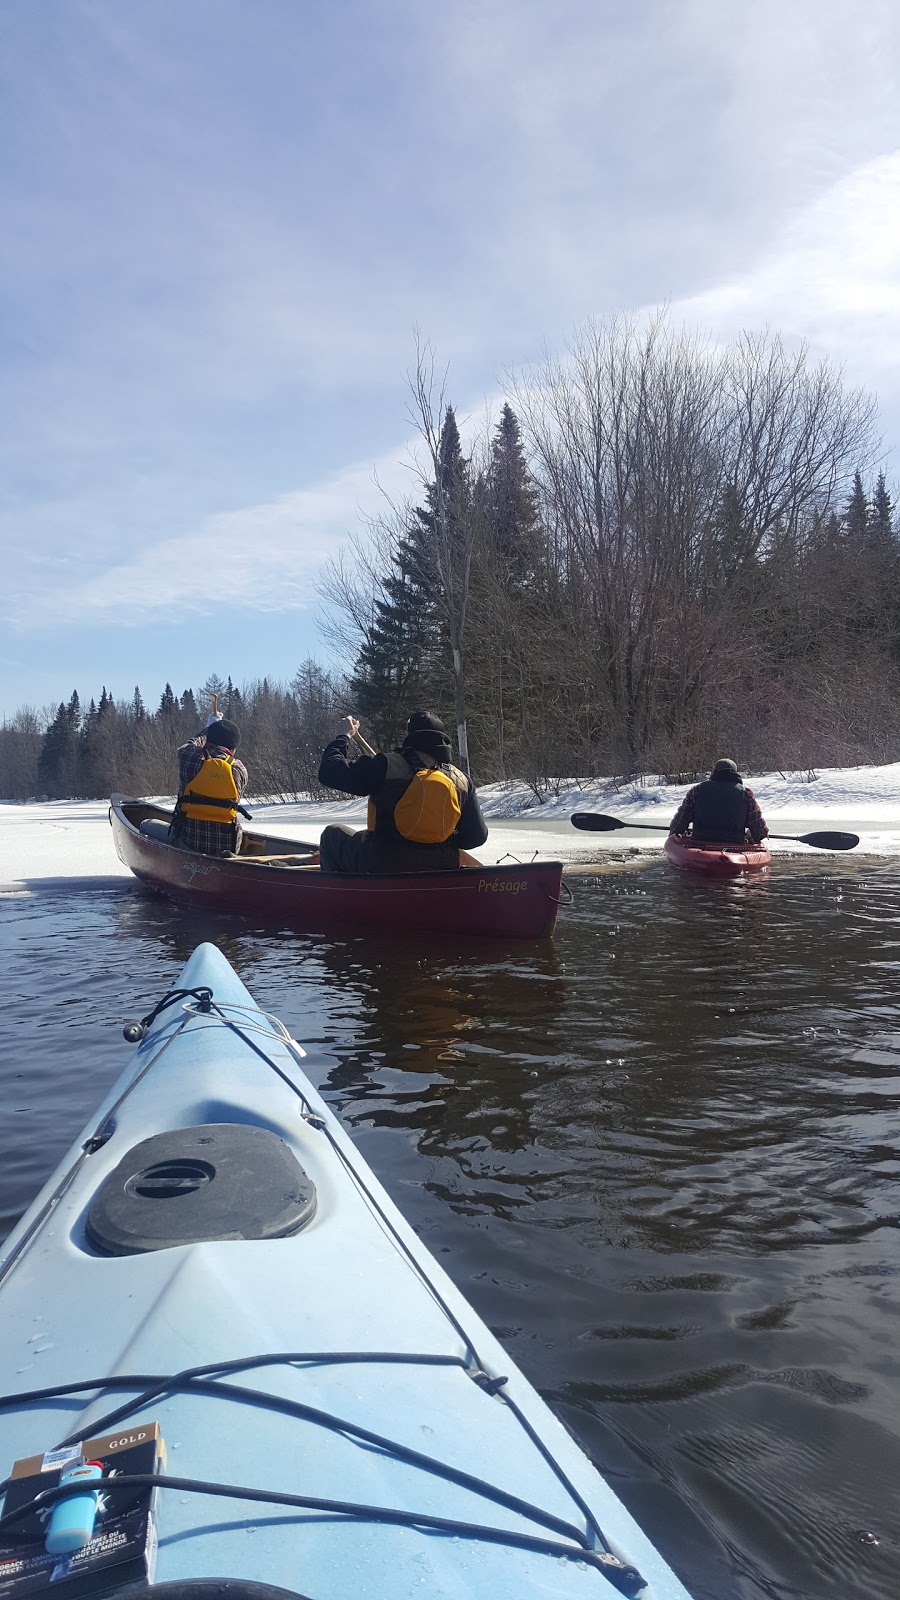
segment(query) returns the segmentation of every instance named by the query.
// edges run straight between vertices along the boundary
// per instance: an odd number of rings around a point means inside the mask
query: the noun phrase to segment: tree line
[[[317,791],[319,756],[344,708],[340,681],[311,659],[301,666],[288,685],[263,680],[239,687],[213,673],[199,689],[186,688],[179,697],[167,682],[155,709],[147,709],[139,686],[130,700],[115,700],[105,689],[84,708],[77,690],[56,708],[42,713],[25,706],[0,728],[0,783],[5,800],[99,798],[118,792],[135,796],[170,795],[177,790],[177,747],[204,729],[212,694],[218,697],[218,712],[236,722],[241,730],[240,754],[250,770],[252,793],[282,800]]]
[[[891,760],[900,754],[900,550],[891,494],[876,464],[875,402],[831,367],[772,338],[746,335],[725,348],[674,328],[663,313],[644,326],[626,317],[582,330],[566,353],[511,379],[499,420],[463,451],[454,409],[435,383],[429,352],[421,351],[411,387],[422,452],[419,502],[392,507],[332,565],[321,587],[330,608],[330,635],[356,663],[351,679],[355,700],[383,741],[396,735],[409,704],[437,704],[455,723],[478,780],[526,778],[539,790],[557,775],[692,774],[724,752],[756,770]]]
[[[789,352],[777,338],[746,335],[724,348],[675,328],[664,313],[644,325],[625,317],[583,329],[564,353],[510,378],[499,418],[466,428],[466,447],[427,348],[419,348],[410,386],[419,490],[363,527],[322,575],[323,632],[344,671],[307,661],[288,685],[264,679],[239,687],[215,676],[176,697],[168,683],[155,710],[103,694],[84,709],[77,693],[48,713],[25,707],[0,729],[0,785],[4,799],[172,792],[177,746],[203,723],[210,692],[243,727],[241,753],[251,770],[251,792],[285,796],[316,792],[317,761],[339,715],[352,707],[373,744],[394,744],[411,709],[428,705],[455,727],[461,760],[478,782],[526,778],[539,794],[557,777],[635,773],[695,774],[723,753],[756,770],[889,761],[900,757],[900,540],[890,490],[878,465],[875,401],[804,350]]]

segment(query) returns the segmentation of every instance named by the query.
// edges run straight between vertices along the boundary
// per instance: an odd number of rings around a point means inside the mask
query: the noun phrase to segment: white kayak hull
[[[4,1246],[0,1263],[0,1425],[6,1474],[15,1459],[43,1452],[76,1434],[100,1433],[113,1410],[143,1393],[151,1379],[252,1358],[267,1362],[195,1386],[165,1387],[127,1418],[127,1426],[156,1419],[167,1448],[166,1476],[407,1514],[411,1524],[164,1487],[158,1491],[156,1584],[200,1577],[256,1580],[316,1600],[508,1600],[532,1596],[610,1600],[622,1575],[604,1564],[604,1547],[641,1573],[654,1600],[687,1600],[687,1592],[657,1550],[408,1226],[301,1069],[298,1049],[261,1013],[221,953],[202,944],[187,964],[177,986],[212,989],[214,1010],[201,1015],[196,998],[171,1004],[152,1024],[108,1098]],[[299,1230],[284,1237],[218,1238],[112,1255],[99,1250],[92,1222],[104,1184],[133,1148],[154,1135],[206,1128],[265,1130],[284,1143],[315,1187],[315,1203]],[[349,1422],[349,1432],[310,1416],[209,1392],[220,1380]],[[103,1379],[122,1385],[35,1401],[30,1392]],[[497,1530],[499,1540],[429,1527],[428,1518]],[[149,1213],[178,1212],[178,1195],[145,1204]],[[545,1513],[550,1525],[504,1502],[511,1497]],[[444,1463],[450,1476],[428,1470],[413,1455]],[[485,1495],[460,1474],[496,1487],[499,1496]],[[370,1436],[397,1441],[397,1453],[372,1442]]]

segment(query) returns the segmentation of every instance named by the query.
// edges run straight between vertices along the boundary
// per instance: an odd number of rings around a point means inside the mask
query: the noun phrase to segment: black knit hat
[[[410,716],[402,748],[420,751],[442,762],[448,762],[451,758],[452,752],[450,740],[443,723],[437,716],[426,711],[419,711]]]
[[[237,747],[240,737],[240,730],[234,722],[226,719],[221,719],[207,726],[205,732],[208,745],[220,747],[232,751]]]
[[[735,783],[741,781],[741,775],[734,760],[723,758],[716,762],[710,778]]]

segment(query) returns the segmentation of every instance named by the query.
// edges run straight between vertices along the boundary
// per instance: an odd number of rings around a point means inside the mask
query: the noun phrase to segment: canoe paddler
[[[735,762],[723,757],[715,763],[709,778],[689,789],[673,818],[669,828],[670,834],[684,836],[690,831],[694,839],[742,846],[748,838],[755,844],[761,843],[769,831],[752,790],[744,784]]]
[[[360,737],[358,718],[348,714],[320,759],[319,782],[344,793],[369,798],[367,828],[356,832],[337,824],[324,829],[320,843],[320,863],[323,873],[400,873],[454,870],[460,866],[460,852],[483,844],[489,834],[471,781],[452,762],[451,741],[441,720],[429,711],[419,711],[410,716],[401,746],[389,752],[377,752]]]
[[[251,815],[239,803],[248,781],[247,768],[234,754],[241,735],[236,723],[218,714],[217,700],[213,695],[211,712],[204,730],[178,749],[179,771],[179,790],[174,816],[169,832],[169,842],[186,849],[209,855],[226,855],[239,850],[241,836],[239,815]]]

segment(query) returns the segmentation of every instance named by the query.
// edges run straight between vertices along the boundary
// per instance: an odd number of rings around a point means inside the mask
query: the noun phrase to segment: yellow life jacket
[[[234,825],[236,822],[239,793],[232,768],[233,756],[214,757],[206,754],[201,769],[185,786],[176,806],[188,819]]]
[[[394,819],[399,833],[405,838],[417,843],[432,844],[444,843],[454,831],[460,819],[461,807],[458,792],[452,780],[444,770],[438,767],[417,770],[394,810]]]
[[[442,844],[450,838],[459,822],[467,786],[464,776],[451,766],[427,765],[428,757],[418,757],[426,764],[410,772],[411,763],[397,751],[387,756],[388,768],[383,788],[368,804],[367,826],[370,832],[377,831],[378,816],[389,815],[397,832],[404,839],[419,844]]]

